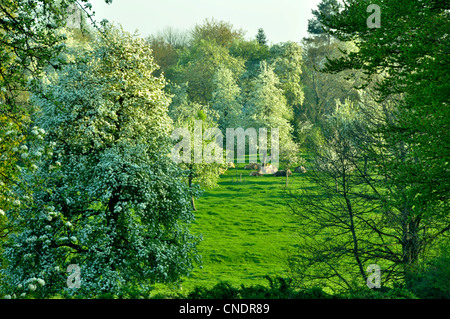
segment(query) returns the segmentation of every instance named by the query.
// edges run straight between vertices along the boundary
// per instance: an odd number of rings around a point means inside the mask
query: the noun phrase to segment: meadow
[[[195,269],[189,278],[185,278],[181,285],[182,289],[178,286],[173,287],[172,292],[187,292],[198,286],[209,288],[220,282],[227,282],[234,286],[267,285],[267,281],[263,276],[280,277],[288,277],[287,257],[298,244],[296,237],[296,221],[291,211],[286,207],[287,195],[285,183],[285,177],[275,177],[271,175],[267,175],[260,177],[249,177],[251,170],[243,170],[244,164],[238,164],[235,169],[230,169],[220,177],[219,187],[205,191],[202,197],[197,200],[196,220],[191,227],[192,233],[203,236],[199,248],[199,252],[202,257],[202,264]],[[294,173],[289,179],[288,189],[298,188],[305,180],[304,174]]]

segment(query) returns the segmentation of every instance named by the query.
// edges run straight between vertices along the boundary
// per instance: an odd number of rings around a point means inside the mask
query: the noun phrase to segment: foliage
[[[337,74],[332,74],[324,73],[323,70],[327,58],[339,58],[342,54],[339,50],[354,50],[355,47],[353,43],[346,43],[335,40],[328,42],[321,38],[307,38],[303,40],[303,62],[301,76],[301,82],[303,86],[304,98],[302,105],[296,109],[296,120],[297,128],[300,128],[302,123],[308,123],[313,124],[319,128],[323,119],[334,111],[336,99],[343,103],[345,99],[349,99],[355,102],[358,101],[358,92],[356,89],[360,84],[361,75],[354,70],[350,70]]]
[[[66,25],[74,6],[81,7],[89,18],[93,16],[86,10],[90,5],[87,0],[76,1],[72,0],[58,1],[49,1],[5,0],[0,3],[0,152],[0,254],[2,250],[3,238],[13,231],[5,216],[4,212],[13,207],[12,202],[24,201],[20,197],[31,197],[31,191],[26,184],[20,181],[20,176],[26,172],[35,172],[42,155],[49,150],[42,142],[45,132],[33,122],[34,107],[29,103],[29,88],[41,78],[43,69],[51,65],[56,68],[66,62],[60,59],[64,46],[61,42],[64,38],[64,34],[59,30]],[[20,189],[20,194],[15,192],[15,188]]]
[[[220,176],[227,169],[223,157],[223,137],[218,140],[218,133],[222,134],[212,119],[211,112],[208,108],[198,104],[189,103],[177,108],[178,114],[175,124],[176,128],[185,130],[190,136],[189,142],[190,146],[188,157],[188,161],[182,161],[179,165],[182,169],[186,171],[186,179],[192,194],[191,201],[193,210],[196,210],[194,198],[199,196],[199,188],[208,189],[218,187],[218,181]],[[184,157],[187,150],[184,149],[179,156]],[[187,138],[182,135],[181,138]]]
[[[322,22],[328,20],[339,13],[342,9],[343,5],[336,0],[322,0],[317,6],[317,10],[311,10],[314,17],[313,19],[308,20],[308,33],[318,36],[317,35],[321,36],[326,35],[330,31],[329,26]]]
[[[48,297],[58,294],[65,294],[78,297],[117,296],[135,286],[147,292],[155,282],[173,282],[189,272],[197,258],[195,252],[196,238],[189,233],[187,226],[193,219],[189,202],[189,188],[179,179],[184,175],[169,157],[171,143],[169,135],[172,125],[167,113],[169,101],[163,91],[164,79],[152,77],[155,67],[149,46],[142,40],[115,29],[106,29],[108,43],[99,38],[92,44],[92,50],[85,50],[76,62],[66,66],[50,76],[44,92],[37,92],[32,101],[42,110],[39,122],[47,131],[47,141],[54,144],[54,153],[40,163],[37,174],[26,174],[23,178],[33,189],[33,201],[7,211],[7,216],[18,232],[9,238],[5,253],[8,264],[5,274],[5,290],[17,296]],[[66,286],[66,267],[71,264],[78,264],[82,270],[82,283],[80,289],[71,289]]]
[[[194,44],[202,41],[213,42],[218,45],[222,47],[230,47],[232,43],[236,40],[242,40],[244,35],[244,30],[236,30],[230,23],[223,21],[218,21],[214,19],[205,19],[202,25],[197,24],[192,31],[192,41]]]
[[[410,291],[404,288],[389,288],[373,289],[369,289],[366,287],[362,288],[348,291],[337,295],[337,298],[342,299],[362,299],[366,300],[371,299],[406,299],[410,300],[419,298]]]
[[[218,45],[212,41],[202,39],[189,48],[184,49],[180,53],[180,58],[178,64],[172,71],[172,81],[179,84],[188,82],[189,86],[187,91],[190,101],[205,105],[212,99],[212,93],[215,88],[213,81],[214,76],[220,68],[226,68],[232,71],[237,78],[243,71],[243,67],[244,63],[241,59],[231,56],[227,48]]]
[[[304,98],[303,89],[301,82],[302,67],[303,63],[302,53],[302,49],[300,45],[294,42],[290,42],[277,45],[273,45],[270,49],[272,54],[272,58],[268,60],[280,82],[279,86],[283,91],[290,108],[295,109],[299,107],[303,102]]]
[[[212,94],[211,108],[216,111],[218,127],[219,127],[224,135],[225,136],[227,128],[236,128],[240,126],[242,113],[242,105],[241,90],[237,84],[237,82],[230,70],[221,67],[216,73],[214,77],[214,82],[216,87]]]
[[[408,279],[407,283],[408,289],[420,298],[429,299],[450,299],[450,255],[448,246],[446,246],[441,248],[439,255],[418,264],[408,275]]]
[[[258,32],[256,38],[258,44],[265,46],[267,46],[267,39],[266,35],[264,31],[264,29],[260,28],[259,27]]]
[[[346,1],[346,7],[340,14],[320,22],[335,30],[331,33],[342,41],[356,40],[357,50],[351,52],[347,51],[343,57],[329,60],[327,64],[327,72],[336,72],[352,68],[360,70],[365,74],[366,84],[373,83],[378,102],[395,97],[397,101],[397,107],[390,121],[385,123],[379,130],[390,147],[400,149],[402,155],[393,157],[383,165],[382,169],[390,176],[389,185],[401,190],[396,197],[399,202],[403,202],[407,198],[415,208],[406,213],[413,219],[439,219],[448,222],[448,200],[450,175],[447,168],[449,156],[449,114],[448,101],[449,80],[447,47],[448,49],[449,3],[431,0],[419,1],[375,1],[380,7],[384,18],[381,28],[369,29],[366,24],[367,14],[366,9],[370,1],[359,1]],[[412,261],[417,260],[418,251],[411,252]],[[381,79],[376,77],[381,73],[385,74]]]
[[[274,128],[279,128],[280,148],[292,139],[292,128],[290,121],[293,115],[292,108],[288,105],[283,91],[279,86],[280,82],[274,71],[273,67],[268,65],[266,62],[261,62],[260,73],[253,83],[253,89],[248,96],[244,114],[246,120],[245,127],[262,128],[267,128],[268,131]]]
[[[288,279],[280,277],[273,278],[269,276],[265,276],[265,278],[268,282],[270,286],[260,285],[246,286],[243,284],[239,287],[234,287],[226,282],[220,282],[210,289],[203,287],[196,287],[188,294],[186,298],[191,299],[328,299],[332,297],[323,292],[320,288],[316,287],[309,289],[298,290],[292,285],[292,281]]]
[[[152,49],[152,54],[154,58],[156,63],[160,68],[154,72],[155,76],[159,76],[164,73],[165,74],[170,68],[176,64],[178,57],[176,50],[171,44],[166,42],[163,38],[159,37],[150,37],[146,39]]]
[[[313,19],[308,20],[308,33],[315,35],[322,35],[326,34],[329,30],[327,26],[320,22],[329,19],[339,13],[342,8],[342,4],[336,0],[322,0],[318,5],[318,10],[311,10],[314,17]]]

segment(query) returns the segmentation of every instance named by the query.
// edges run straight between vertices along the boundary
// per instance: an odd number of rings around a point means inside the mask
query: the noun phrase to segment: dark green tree
[[[339,13],[339,11],[343,6],[336,0],[322,0],[318,5],[316,10],[312,10],[312,14],[315,15],[313,19],[308,20],[308,33],[315,35],[325,35],[329,28],[320,21],[326,20],[335,15]]]
[[[259,27],[258,32],[256,38],[256,39],[260,45],[264,45],[265,47],[267,44],[267,38],[264,29],[260,28]]]
[[[343,57],[329,60],[327,64],[327,71],[334,73],[350,69],[360,69],[365,75],[365,85],[371,84],[379,102],[389,99],[395,101],[395,107],[387,121],[382,123],[374,134],[381,134],[384,140],[378,151],[379,167],[380,173],[386,177],[385,186],[394,192],[387,200],[396,219],[392,219],[402,228],[401,238],[402,258],[398,262],[404,265],[406,271],[417,262],[431,244],[448,235],[450,228],[449,211],[450,181],[450,171],[448,167],[450,160],[450,129],[449,86],[450,80],[448,47],[450,47],[448,32],[450,25],[449,13],[450,5],[447,1],[425,0],[421,1],[411,0],[400,1],[389,0],[381,1],[353,0],[344,2],[345,8],[341,13],[328,19],[321,15],[319,20],[333,36],[342,41],[356,40],[357,49],[351,52],[347,51]],[[370,15],[367,11],[368,6],[373,3],[381,7],[381,28],[370,29],[367,22]]]

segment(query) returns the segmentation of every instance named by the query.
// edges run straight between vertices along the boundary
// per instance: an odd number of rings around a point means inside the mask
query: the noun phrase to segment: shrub
[[[409,274],[407,282],[408,289],[412,291],[417,297],[425,299],[450,299],[450,256],[448,247],[441,250],[440,255],[428,261],[421,263],[412,271]]]
[[[295,288],[292,284],[292,280],[279,277],[274,278],[267,276],[265,277],[269,284],[268,286],[260,285],[247,286],[242,285],[238,288],[234,287],[230,284],[222,281],[210,289],[203,287],[196,287],[193,291],[188,294],[186,298],[191,299],[321,299],[332,298],[318,287],[303,289]]]

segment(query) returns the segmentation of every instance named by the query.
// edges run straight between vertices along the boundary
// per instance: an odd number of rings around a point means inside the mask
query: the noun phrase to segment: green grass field
[[[196,286],[211,287],[221,281],[228,282],[235,286],[261,284],[267,285],[267,280],[262,277],[266,275],[283,277],[288,275],[286,261],[289,250],[297,245],[296,234],[296,223],[293,215],[286,207],[287,195],[285,185],[285,177],[275,177],[268,175],[261,177],[249,177],[251,170],[243,170],[244,164],[238,164],[236,169],[230,169],[220,178],[219,187],[205,191],[202,197],[197,200],[196,222],[192,225],[191,231],[197,235],[202,235],[203,239],[199,246],[199,251],[202,257],[202,266],[196,268],[191,277],[185,279],[182,284],[183,292],[189,291]],[[289,179],[289,189],[299,188],[300,183],[306,179],[299,173],[294,173]],[[236,182],[236,177],[242,175],[243,182]]]

